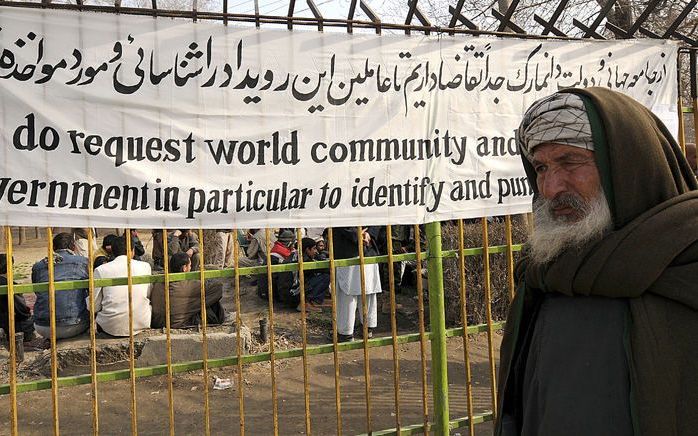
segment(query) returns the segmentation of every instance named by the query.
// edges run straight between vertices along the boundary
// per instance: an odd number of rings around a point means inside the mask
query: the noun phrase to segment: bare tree
[[[579,37],[585,33],[573,24],[573,18],[590,25],[595,19],[609,0],[597,0],[593,3],[586,0],[569,0],[556,22],[556,27],[568,36]],[[520,0],[511,20],[528,33],[540,33],[541,25],[534,19],[534,15],[547,19],[552,16],[562,0]],[[613,6],[596,31],[606,38],[613,38],[617,36],[605,27],[606,22],[613,24],[622,29],[628,29],[647,7],[647,0],[616,0]],[[470,20],[483,30],[496,30],[500,23],[493,15],[492,10],[494,8],[503,13],[511,6],[512,0],[472,0],[464,3],[461,14]],[[662,35],[688,4],[690,0],[666,1],[659,3],[646,20],[643,27]],[[450,7],[454,7],[457,2],[453,0],[419,0],[418,6],[435,25],[448,26],[451,20]],[[400,22],[407,15],[409,0],[385,0],[377,11],[384,16],[384,21]],[[676,30],[682,34],[695,39],[697,35],[698,21],[698,12],[692,10]],[[634,37],[643,37],[640,33]]]

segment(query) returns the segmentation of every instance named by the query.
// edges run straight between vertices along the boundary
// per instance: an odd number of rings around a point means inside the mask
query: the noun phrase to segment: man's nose
[[[542,183],[539,187],[540,191],[544,198],[549,199],[553,199],[559,194],[567,190],[567,183],[563,172],[553,169],[548,170],[543,177]]]

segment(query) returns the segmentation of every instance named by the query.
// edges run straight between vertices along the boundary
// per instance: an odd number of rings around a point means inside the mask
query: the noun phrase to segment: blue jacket
[[[85,302],[88,295],[88,289],[75,289],[77,290],[55,291],[56,325],[73,325],[78,324],[82,321],[90,318]],[[76,255],[72,251],[63,249],[54,252],[54,282],[88,279],[88,261],[86,257]],[[48,292],[38,292],[34,308],[35,324],[42,326],[50,326]],[[32,283],[38,283],[48,282],[48,259],[44,258],[33,265],[32,272]]]

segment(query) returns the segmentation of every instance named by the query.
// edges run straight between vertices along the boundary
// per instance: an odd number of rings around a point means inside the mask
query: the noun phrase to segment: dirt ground
[[[367,432],[363,349],[340,353],[340,392],[342,428],[344,435]],[[337,427],[335,399],[333,354],[310,356],[308,360],[311,429],[314,434],[334,434]],[[302,358],[276,361],[279,434],[305,434],[303,374]],[[243,372],[244,413],[246,434],[271,434],[273,428],[271,392],[270,362],[245,365]],[[392,346],[369,349],[372,430],[396,427]],[[177,434],[204,434],[203,372],[175,375],[175,427]],[[166,434],[168,430],[168,402],[167,377],[137,378],[138,433],[146,435]],[[420,350],[418,343],[399,345],[400,411],[402,425],[421,424],[422,395]],[[103,382],[98,386],[100,434],[130,434],[130,382],[126,381]],[[211,434],[240,434],[236,368],[210,370],[208,384],[211,389],[214,377],[232,379],[233,387],[226,390],[209,390]],[[89,385],[59,389],[59,415],[61,430],[67,434],[91,434],[92,406]],[[469,340],[475,414],[492,410],[487,336],[481,333]],[[45,434],[51,430],[51,391],[18,394],[19,429],[22,434]],[[461,338],[450,338],[448,342],[450,419],[467,416],[463,343]],[[301,342],[300,314],[291,309],[275,307],[274,315],[277,333],[276,350],[299,347]],[[267,348],[257,342],[258,320],[268,315],[266,303],[258,298],[248,278],[242,281],[246,293],[241,299],[243,323],[253,331],[253,352]],[[46,255],[45,240],[29,240],[15,250],[16,280],[28,283],[32,263]],[[414,290],[407,290],[397,296],[402,307],[397,316],[399,334],[418,332]],[[329,307],[321,313],[309,316],[308,339],[309,344],[328,343],[331,332],[331,313]],[[380,314],[376,336],[391,335],[389,315]],[[233,309],[232,285],[227,283],[223,297],[225,309]],[[429,346],[427,342],[428,403],[430,416],[432,412]],[[8,434],[8,414],[0,415],[0,434]],[[491,434],[491,423],[476,425],[476,434]],[[89,373],[89,366],[65,369],[65,374]],[[142,232],[141,237],[148,252],[152,249],[148,232]],[[494,333],[495,356],[498,356],[500,334]],[[0,397],[4,410],[9,410],[9,396]],[[451,434],[466,434],[466,428],[454,430]],[[38,377],[22,373],[23,381]]]

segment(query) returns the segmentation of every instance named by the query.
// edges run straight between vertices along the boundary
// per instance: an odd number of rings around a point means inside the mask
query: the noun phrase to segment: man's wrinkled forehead
[[[588,161],[595,164],[594,151],[575,146],[564,144],[546,142],[535,147],[530,155],[529,161],[534,167],[539,164],[543,164],[555,162],[561,162],[559,163],[570,162]]]
[[[541,144],[552,143],[567,145],[593,151],[594,147],[591,127],[584,103],[578,95],[567,93],[556,93],[535,102],[526,112],[520,126],[516,132],[517,144],[526,158],[531,161],[533,151]]]

